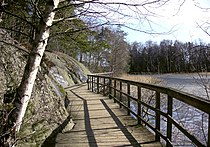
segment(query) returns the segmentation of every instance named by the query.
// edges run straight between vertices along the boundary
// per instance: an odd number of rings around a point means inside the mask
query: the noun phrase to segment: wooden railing
[[[184,134],[184,136],[188,138],[191,142],[197,146],[201,147],[202,146],[206,146],[210,147],[210,101],[199,97],[195,96],[170,88],[149,84],[132,81],[107,76],[97,75],[88,75],[88,89],[92,90],[92,92],[101,93],[104,95],[109,95],[109,98],[113,98],[115,102],[119,103],[120,107],[124,106],[123,107],[127,109],[127,113],[134,115],[137,119],[138,124],[143,124],[147,126],[151,130],[155,133],[155,137],[156,141],[165,141],[167,147],[173,146],[172,135],[173,135],[172,130],[172,126],[175,127]],[[206,114],[208,118],[206,119],[207,127],[206,143],[201,141],[192,134],[184,127],[180,123],[180,122],[173,117],[173,112],[174,102],[180,101],[184,104],[190,107],[195,108],[199,111]],[[153,105],[147,103],[142,100],[142,89],[146,89],[154,93],[154,101]],[[154,112],[154,119],[155,121],[153,125],[143,118],[143,107]],[[136,87],[137,91],[136,98],[133,96],[131,96],[131,86]],[[137,112],[134,112],[131,107],[131,101],[135,101],[137,104]],[[166,124],[166,132],[161,131],[161,127],[164,119]],[[165,111],[160,107],[165,106],[166,110]],[[162,99],[166,99],[164,105]],[[126,102],[121,99],[127,99]]]

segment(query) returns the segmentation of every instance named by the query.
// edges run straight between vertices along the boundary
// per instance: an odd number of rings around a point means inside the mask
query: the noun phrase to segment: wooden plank
[[[172,97],[177,99],[183,102],[200,110],[209,114],[210,114],[210,100],[209,100],[195,96],[187,93],[183,92],[170,88],[167,93],[169,95]]]
[[[180,125],[179,125],[177,121],[173,120],[172,117],[168,116],[168,120],[169,118],[171,122],[184,134],[196,145],[199,147],[205,147],[205,145],[199,142],[199,140],[193,135],[192,135],[185,129]]]
[[[175,100],[176,99],[183,102],[204,112],[210,115],[210,101],[184,92],[182,92],[172,88],[168,88],[150,84],[131,81],[123,79],[108,77],[105,78],[109,78],[110,81],[114,80],[114,87],[110,86],[109,89],[110,93],[110,97],[113,97],[115,102],[116,100],[118,103],[123,105],[127,110],[127,114],[133,113],[136,117],[136,115],[130,108],[130,99],[134,100],[134,101],[138,102],[138,113],[137,118],[139,119],[138,121],[142,120],[143,122],[155,132],[156,132],[156,140],[160,140],[160,136],[166,141],[167,145],[168,146],[172,146],[171,140],[172,136],[172,124],[174,125],[191,140],[196,144],[200,146],[201,146],[202,143],[201,143],[182,127],[176,123],[172,116],[173,106],[173,99]],[[144,88],[155,91],[156,93],[156,106],[155,108],[152,106],[143,102],[142,101],[131,96],[130,95],[130,86],[135,86]],[[146,122],[140,117],[141,114],[139,113],[141,105],[143,105],[154,111],[155,111],[156,117],[156,126],[155,130]],[[168,98],[168,110],[167,114],[164,112],[160,111],[160,93],[167,94]],[[163,136],[160,132],[160,115],[161,115],[167,118],[167,129],[166,136]],[[121,99],[124,94],[127,98],[127,106],[126,106],[120,101],[118,101],[118,97],[116,97],[116,91],[120,93],[120,97]],[[122,87],[122,82],[126,84],[127,86],[127,94],[126,92],[122,92],[122,88],[118,89],[116,87],[116,81],[120,82]],[[210,146],[210,121],[209,123],[208,129],[207,146]],[[111,93],[113,89],[114,93],[114,97]],[[99,76],[99,77],[104,78],[104,76]],[[94,77],[98,77],[97,75],[94,75]],[[138,94],[139,96],[139,91]]]
[[[201,110],[206,113],[210,114],[210,100],[205,99],[201,97],[196,96],[189,94],[188,93],[179,91],[173,88],[170,88],[156,85],[152,84],[142,83],[134,81],[124,80],[126,79],[114,78],[113,77],[110,79],[120,81],[125,83],[129,83],[130,85],[141,86],[143,88],[144,88],[166,94],[181,101]],[[99,74],[99,77],[103,78],[105,77],[109,78],[111,77],[104,76],[100,76]],[[95,74],[94,76],[96,76]],[[206,109],[207,108],[209,109]]]
[[[155,138],[153,134],[149,132],[146,128],[142,126],[136,125],[136,120],[130,116],[126,115],[126,111],[119,108],[118,104],[112,102],[112,100],[107,97],[103,97],[99,94],[95,94],[87,90],[87,86],[81,87],[72,91],[78,95],[77,99],[71,92],[67,92],[70,96],[70,102],[72,98],[72,100],[80,102],[81,108],[78,110],[72,111],[74,117],[73,119],[75,123],[74,127],[71,131],[64,133],[60,133],[57,135],[55,147],[62,147],[66,146],[71,147],[87,146],[91,147],[98,146],[139,146],[158,147],[162,146],[160,142],[155,142]],[[78,108],[77,105],[74,107],[72,102],[72,108]],[[101,98],[92,98],[97,96]]]

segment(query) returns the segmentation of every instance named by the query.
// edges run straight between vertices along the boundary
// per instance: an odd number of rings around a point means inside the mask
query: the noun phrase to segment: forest
[[[147,73],[176,73],[210,71],[209,65],[210,45],[201,41],[197,42],[188,42],[184,43],[180,41],[164,40],[159,43],[148,41],[144,43],[138,42],[128,42],[126,39],[126,33],[122,28],[127,27],[121,20],[121,18],[131,18],[132,16],[123,11],[126,8],[130,9],[144,26],[144,21],[148,22],[150,26],[149,16],[153,17],[157,17],[156,12],[153,12],[151,8],[160,8],[171,1],[159,0],[152,0],[138,1],[138,3],[104,1],[96,0],[0,0],[0,29],[6,31],[9,36],[17,42],[9,45],[15,46],[19,43],[27,49],[27,60],[20,85],[15,89],[14,102],[11,107],[11,111],[12,117],[7,117],[9,124],[6,124],[10,130],[6,138],[0,139],[8,143],[14,142],[14,138],[19,131],[26,110],[31,97],[32,91],[40,65],[45,57],[45,50],[52,52],[62,52],[75,58],[89,68],[92,73],[112,72],[117,76],[124,73],[144,74]],[[149,34],[153,31],[138,30],[135,31],[140,31]],[[177,3],[177,7],[181,7],[185,1]],[[2,39],[1,43],[10,44]],[[205,33],[206,30],[200,26]],[[6,128],[3,133],[7,132]]]
[[[201,72],[205,72],[210,70],[210,44],[206,44],[201,41],[197,43],[198,42],[189,42],[183,43],[180,41],[164,40],[157,44],[156,42],[148,41],[144,44],[135,42],[131,44],[129,51],[130,55],[130,59],[129,66],[130,64],[129,72],[132,73],[159,73],[157,74],[164,73],[180,73]]]
[[[111,38],[112,40],[103,40],[110,46],[104,47],[100,50],[91,51],[87,52],[79,52],[78,57],[78,61],[82,62],[94,72],[113,72],[116,74],[126,73],[135,74],[147,74],[156,73],[160,74],[167,73],[181,73],[202,72],[206,72],[210,70],[210,44],[207,44],[201,41],[199,42],[188,42],[184,43],[180,41],[164,40],[159,43],[151,41],[151,40],[144,43],[138,42],[129,43],[126,40],[122,30],[117,32],[116,36]],[[115,37],[121,38],[121,42],[115,42],[115,44],[111,44],[112,41],[114,41]],[[120,37],[119,32],[121,32],[121,36]]]
[[[210,46],[201,40],[193,42],[183,42],[180,40],[163,40],[159,43],[150,40],[144,43],[140,42],[128,42],[126,39],[126,34],[120,24],[116,25],[98,23],[94,15],[86,18],[82,17],[74,17],[76,16],[80,16],[82,12],[78,14],[77,10],[84,8],[84,4],[76,5],[71,4],[71,6],[64,8],[67,3],[63,2],[57,10],[53,24],[50,28],[51,32],[46,50],[63,52],[75,58],[89,68],[93,72],[113,72],[117,75],[128,72],[137,74],[146,73],[183,73],[208,71],[210,70],[209,63]],[[0,28],[7,30],[11,35],[14,38],[29,50],[32,50],[35,40],[35,36],[38,30],[40,15],[42,14],[44,3],[39,2],[35,3],[29,2],[19,2],[11,1],[4,6],[1,13],[1,21]],[[33,8],[36,4],[37,9]],[[18,10],[23,9],[23,12]]]

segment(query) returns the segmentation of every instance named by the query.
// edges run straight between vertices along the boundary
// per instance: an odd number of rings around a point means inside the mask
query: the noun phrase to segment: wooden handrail
[[[112,77],[113,73],[114,72],[105,72],[101,73],[94,73],[90,75],[94,75],[107,76]]]
[[[210,146],[210,101],[206,99],[196,96],[183,92],[179,91],[175,89],[151,84],[143,83],[107,76],[94,74],[95,75],[88,75],[88,89],[90,89],[94,92],[98,93],[102,92],[103,95],[109,95],[109,97],[114,99],[114,102],[118,102],[120,106],[127,109],[128,114],[132,114],[136,116],[139,124],[143,123],[148,127],[155,132],[155,137],[156,141],[160,141],[160,137],[166,142],[166,146],[173,146],[172,141],[171,143],[172,137],[172,125],[176,127],[180,131],[190,140],[196,145],[200,147],[201,146]],[[173,106],[174,100],[178,100],[203,112],[208,115],[208,131],[207,144],[205,144],[193,135],[177,122],[173,117]],[[142,101],[142,94],[141,90],[142,88],[154,91],[155,93],[155,106],[152,106]],[[142,109],[143,106],[155,112],[155,128],[151,125],[143,118]],[[161,111],[161,94],[167,95],[167,112]],[[165,117],[167,121],[167,130],[165,134],[160,132],[161,121],[160,117]],[[137,98],[132,97],[130,89],[131,86],[137,86]],[[137,113],[132,110],[130,106],[130,101],[132,100],[137,102]],[[127,92],[122,92],[122,84],[126,85]],[[123,96],[127,98],[126,104],[121,101]],[[117,81],[119,84],[119,89],[116,85]]]

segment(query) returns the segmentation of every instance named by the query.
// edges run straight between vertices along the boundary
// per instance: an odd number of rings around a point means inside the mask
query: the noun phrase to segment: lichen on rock
[[[47,61],[49,67],[50,67],[49,71],[53,78],[57,80],[61,86],[62,85],[65,88],[72,85],[77,84],[84,82],[86,82],[87,78],[87,74],[91,73],[90,72],[87,68],[83,67],[85,66],[83,65],[74,59],[63,53],[57,52],[46,52],[45,60]]]
[[[42,61],[35,83],[33,90],[32,96],[27,109],[20,132],[17,137],[18,137],[19,141],[17,146],[40,146],[62,123],[68,119],[70,115],[65,106],[65,99],[66,93],[64,88],[71,86],[75,84],[85,82],[88,74],[89,70],[69,56],[62,53],[56,52],[45,52],[45,55]],[[21,81],[25,66],[27,61],[28,51],[16,41],[9,36],[6,31],[0,29],[0,93],[0,112],[4,113],[3,112],[5,108],[8,104],[3,103],[4,97],[8,91],[15,90],[19,85]],[[65,130],[63,131],[68,131],[73,125],[71,119],[70,119]],[[0,121],[2,126],[3,121]],[[5,118],[0,118],[2,120]]]

